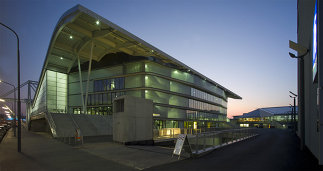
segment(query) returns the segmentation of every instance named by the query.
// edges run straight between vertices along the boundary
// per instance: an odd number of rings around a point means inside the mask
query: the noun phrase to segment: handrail
[[[57,137],[56,126],[56,125],[52,117],[51,113],[50,113],[46,111],[45,114],[45,116],[49,124],[53,137]]]
[[[207,132],[199,133],[195,135],[192,135],[188,136],[188,138],[192,153],[193,156],[201,154],[224,146],[244,140],[258,135],[256,132],[257,128],[244,128],[240,129],[232,129],[217,131],[211,132]]]

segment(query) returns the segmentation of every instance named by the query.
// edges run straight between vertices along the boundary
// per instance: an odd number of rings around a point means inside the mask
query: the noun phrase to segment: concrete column
[[[77,55],[78,61],[78,65],[79,77],[80,89],[81,93],[80,91],[81,96],[81,100],[83,115],[85,112],[84,100],[83,93],[83,88],[82,81],[83,83],[82,78],[81,69],[80,64],[80,60],[79,55]]]
[[[93,41],[92,39],[91,44],[90,57],[88,71],[87,82],[86,86],[86,90],[85,94],[86,92],[84,107],[85,105],[85,109],[83,110],[87,111],[87,107],[88,91],[89,83],[91,71],[91,67],[93,55],[93,49],[94,43],[93,45]]]

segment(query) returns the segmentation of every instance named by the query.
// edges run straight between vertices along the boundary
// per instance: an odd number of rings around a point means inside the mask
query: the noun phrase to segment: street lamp
[[[15,34],[17,41],[17,76],[18,92],[18,109],[17,114],[18,112],[18,152],[21,152],[21,109],[20,92],[20,60],[19,43],[19,38],[16,32],[12,29],[6,25],[0,22],[0,24],[8,29]]]
[[[293,108],[294,108],[292,104],[289,104],[291,109],[292,109],[291,118],[290,119],[290,123],[293,123],[293,118],[294,112]]]
[[[294,96],[289,95],[292,99],[293,97],[294,103],[294,112],[292,113],[294,113],[293,117],[293,121],[294,131],[296,131],[296,99],[297,95],[294,93],[290,91],[288,92],[290,93]]]
[[[13,123],[14,121],[13,127],[14,131],[14,135],[16,138],[16,112],[17,114],[16,109],[16,92],[15,94],[16,90],[16,87],[14,85],[2,80],[0,80],[0,83],[3,83],[9,85],[13,87],[14,95],[14,107],[13,105],[14,111],[14,116]]]

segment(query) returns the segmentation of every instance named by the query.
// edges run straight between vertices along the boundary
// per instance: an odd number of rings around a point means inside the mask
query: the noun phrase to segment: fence
[[[215,131],[227,130],[224,128],[202,128],[198,129],[186,128],[164,128],[160,129],[154,129],[153,132],[153,139],[156,140],[168,139],[177,138],[179,134],[190,134],[194,135],[202,133],[217,132]]]
[[[221,147],[237,142],[253,137],[257,135],[257,129],[253,128],[245,128],[241,129],[233,129],[210,132],[201,133],[194,135],[188,135],[188,141],[193,155],[198,155],[215,149]]]

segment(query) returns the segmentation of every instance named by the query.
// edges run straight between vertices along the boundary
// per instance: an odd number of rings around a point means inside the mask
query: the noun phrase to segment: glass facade
[[[162,64],[147,60],[132,62],[109,68],[94,70],[91,71],[90,87],[87,102],[87,114],[96,114],[105,115],[112,114],[112,103],[115,97],[126,95],[144,98],[152,100],[154,104],[154,110],[153,117],[155,122],[160,122],[159,126],[154,125],[159,128],[182,128],[191,127],[196,129],[202,126],[216,126],[218,122],[226,122],[227,106],[227,98],[225,92],[220,88],[200,77],[195,75],[188,71],[182,71]],[[78,73],[72,73],[69,82],[70,102],[70,111],[76,114],[81,114],[81,102],[75,103],[73,101],[80,101],[80,95]],[[83,87],[85,87],[85,82],[83,79]],[[104,72],[108,73],[105,78]],[[85,101],[85,91],[83,94]],[[99,73],[99,78],[96,73]]]
[[[94,92],[99,92],[103,91],[116,90],[124,89],[124,82],[125,82],[123,77],[119,78],[115,78],[100,80],[95,80],[94,83]]]
[[[49,111],[47,112],[60,113],[66,113],[67,111],[67,75],[65,74],[49,70],[47,70],[44,75],[42,82],[40,86],[41,86],[36,97],[36,101],[32,109],[32,111],[31,115],[40,114],[38,113]]]

